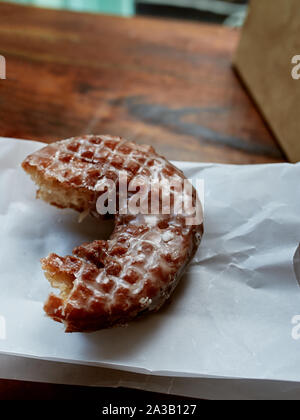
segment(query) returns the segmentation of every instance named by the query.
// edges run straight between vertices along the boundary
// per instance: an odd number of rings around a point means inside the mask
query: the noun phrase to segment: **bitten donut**
[[[54,320],[65,324],[65,332],[84,332],[97,330],[125,324],[146,312],[157,311],[171,295],[184,271],[196,252],[203,233],[203,217],[198,224],[188,225],[184,214],[163,214],[162,210],[155,214],[122,214],[117,207],[114,230],[108,241],[99,240],[81,245],[73,250],[73,254],[65,257],[52,254],[42,260],[42,267],[47,278],[53,287],[60,289],[60,295],[50,294],[44,306],[45,313]],[[154,151],[152,147],[133,143],[116,137],[91,135],[64,140],[53,143],[32,154],[25,159],[22,166],[38,186],[37,197],[60,208],[71,208],[84,214],[90,213],[96,216],[97,200],[105,192],[98,188],[106,180],[114,182],[118,194],[120,173],[127,175],[127,184],[141,177],[166,183],[185,179],[183,173]],[[177,190],[172,190],[172,202],[176,199]],[[198,199],[193,188],[193,202]]]

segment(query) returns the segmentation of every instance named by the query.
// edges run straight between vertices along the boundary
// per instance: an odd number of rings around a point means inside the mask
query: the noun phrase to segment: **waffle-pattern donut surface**
[[[107,241],[99,240],[81,245],[73,250],[73,254],[65,257],[52,254],[42,260],[42,267],[52,286],[60,289],[60,295],[50,294],[44,306],[45,313],[56,321],[64,323],[66,332],[78,332],[93,331],[118,325],[123,325],[145,313],[158,310],[171,295],[184,271],[196,252],[203,233],[203,222],[188,226],[184,216],[176,214],[120,214],[117,208],[114,231]],[[62,208],[73,208],[79,212],[96,214],[96,201],[102,193],[98,187],[104,180],[112,180],[117,186],[120,173],[126,174],[128,183],[142,176],[151,180],[168,181],[185,179],[183,173],[154,151],[153,147],[141,145],[111,136],[83,136],[53,143],[27,157],[22,165],[38,186],[37,196],[53,205]],[[94,223],[102,223],[100,218]],[[196,194],[193,189],[194,199]]]

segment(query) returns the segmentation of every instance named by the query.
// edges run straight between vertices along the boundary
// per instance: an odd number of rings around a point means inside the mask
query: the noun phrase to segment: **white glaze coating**
[[[54,254],[43,260],[43,267],[50,278],[61,275],[72,280],[72,289],[65,301],[51,294],[45,306],[47,314],[57,320],[65,323],[67,331],[88,331],[124,323],[136,317],[142,310],[157,310],[168,298],[174,289],[184,268],[192,257],[200,242],[203,230],[202,226],[186,226],[184,217],[176,214],[138,215],[116,215],[115,222],[115,230],[108,241],[99,241],[81,246],[74,250],[74,256],[60,257]],[[99,195],[98,188],[103,181],[111,179],[116,182],[121,171],[126,173],[129,182],[133,182],[140,176],[165,184],[185,179],[182,173],[148,146],[138,145],[121,139],[108,136],[85,136],[61,141],[50,145],[28,157],[23,164],[25,170],[43,177],[45,183],[64,188],[66,192],[76,190],[88,197],[88,209],[94,212],[96,201]],[[87,207],[75,208],[79,211],[86,211]],[[174,200],[177,193],[173,190]]]

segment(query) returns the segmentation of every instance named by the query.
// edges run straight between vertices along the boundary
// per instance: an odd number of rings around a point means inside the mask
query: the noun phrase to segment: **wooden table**
[[[231,61],[239,39],[239,31],[218,26],[211,26],[194,23],[143,18],[139,17],[131,19],[30,8],[0,3],[0,53],[7,59],[7,80],[0,80],[0,136],[4,136],[38,140],[46,142],[86,133],[109,133],[126,137],[137,142],[152,144],[160,152],[170,159],[181,160],[244,163],[278,162],[286,160],[281,151],[231,67]],[[74,398],[99,392],[80,388],[76,392],[70,388],[51,385],[25,384],[21,382],[0,381],[0,398],[19,398],[22,392],[25,397],[58,398],[71,392]],[[123,391],[105,391],[114,395]]]
[[[38,9],[0,3],[0,52],[7,60],[7,80],[0,82],[0,135],[45,141],[50,141],[84,133],[111,133],[154,145],[156,149],[170,159],[237,163],[278,162],[285,158],[231,67],[231,61],[239,39],[239,31],[231,29],[186,22],[170,21],[137,17],[132,19]]]

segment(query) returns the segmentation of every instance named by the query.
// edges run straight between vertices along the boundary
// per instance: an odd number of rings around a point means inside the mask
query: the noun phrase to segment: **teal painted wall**
[[[135,12],[135,0],[5,0],[13,3],[28,4],[43,7],[81,11],[98,12],[100,13],[115,14],[123,16],[132,16]]]

